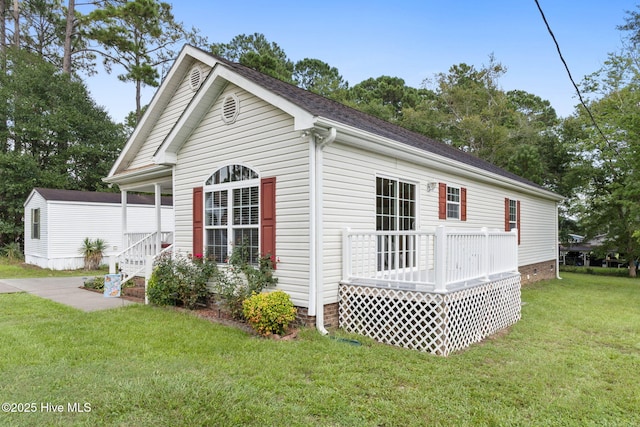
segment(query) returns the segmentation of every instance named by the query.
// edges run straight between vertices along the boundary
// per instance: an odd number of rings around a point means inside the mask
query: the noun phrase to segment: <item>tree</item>
[[[406,85],[404,80],[398,77],[384,76],[376,78],[370,78],[355,85],[347,92],[347,103],[360,110],[392,122],[397,122],[401,117],[405,108],[413,108],[421,101],[426,91],[413,88]]]
[[[6,126],[0,129],[0,141],[4,142],[0,156],[0,244],[18,240],[22,230],[22,204],[34,186],[87,190],[106,189],[102,179],[108,172],[124,143],[123,127],[113,123],[106,112],[91,99],[84,84],[59,70],[35,54],[13,48],[8,51],[7,73],[0,75],[0,100],[6,107]]]
[[[217,43],[211,44],[210,48],[211,52],[215,55],[233,62],[236,62],[283,81],[291,83],[293,82],[292,76],[294,68],[292,61],[288,59],[287,55],[281,47],[275,43],[269,42],[263,34],[257,33],[250,35],[241,34],[235,37],[228,43]]]
[[[604,249],[618,252],[624,255],[629,263],[630,276],[637,276],[635,263],[640,257],[640,167],[640,123],[637,119],[640,102],[640,48],[640,13],[629,11],[625,24],[617,28],[626,32],[624,49],[619,53],[610,55],[602,68],[584,79],[582,83],[582,91],[587,99],[586,105],[578,108],[574,117],[567,121],[576,137],[574,142],[578,155],[576,169],[580,171],[582,179],[579,196],[575,198],[573,209],[588,237],[605,235]]]
[[[142,112],[141,95],[143,86],[157,87],[163,70],[177,55],[177,49],[182,43],[195,38],[195,30],[187,32],[181,23],[176,21],[172,13],[172,6],[168,3],[151,0],[106,0],[103,8],[96,9],[89,14],[83,32],[84,37],[95,41],[99,46],[93,50],[103,57],[103,63],[107,72],[111,72],[114,66],[120,66],[125,71],[117,75],[122,82],[133,82],[135,86],[135,103],[136,121],[140,120]]]
[[[318,59],[305,58],[294,65],[293,80],[297,86],[329,98],[338,99],[345,96],[341,93],[348,89],[348,84],[339,73],[338,69]]]

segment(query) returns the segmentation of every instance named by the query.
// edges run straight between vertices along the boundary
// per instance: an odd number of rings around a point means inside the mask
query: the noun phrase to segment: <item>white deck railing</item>
[[[343,283],[361,283],[387,287],[393,285],[402,288],[441,292],[445,292],[488,281],[494,276],[506,273],[516,273],[518,269],[518,260],[517,229],[510,232],[489,229],[457,230],[441,226],[431,230],[421,231],[357,231],[345,229],[343,235]]]
[[[122,284],[134,277],[145,274],[148,257],[154,257],[173,245],[173,232],[161,232],[160,241],[160,246],[158,246],[157,232],[151,233],[125,233],[124,240],[127,246],[123,251],[111,257],[110,264],[110,273],[116,273],[116,263],[118,266],[118,270],[123,276]]]

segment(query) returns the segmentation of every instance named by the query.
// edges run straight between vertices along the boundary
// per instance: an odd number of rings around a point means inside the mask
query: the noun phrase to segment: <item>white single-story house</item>
[[[106,243],[105,258],[117,253],[131,240],[136,241],[141,236],[156,230],[155,215],[155,201],[153,196],[141,194],[127,194],[127,217],[123,219],[121,194],[117,193],[94,192],[43,188],[33,188],[24,205],[24,246],[25,262],[45,268],[58,270],[77,269],[85,266],[81,249],[85,238],[101,239]],[[174,217],[171,197],[162,197],[161,226],[170,244],[174,227]]]
[[[257,253],[272,256],[277,262],[278,287],[290,295],[300,315],[323,332],[329,325],[368,335],[384,342],[446,355],[517,321],[520,316],[520,283],[557,276],[557,204],[562,197],[511,173],[457,149],[190,46],[184,47],[105,181],[119,185],[124,195],[129,191],[173,194],[175,217],[174,250],[196,254],[211,253],[223,264],[234,245],[244,241]]]

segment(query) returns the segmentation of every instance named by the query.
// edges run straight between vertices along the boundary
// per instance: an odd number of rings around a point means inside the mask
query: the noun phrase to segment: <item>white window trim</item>
[[[243,229],[256,228],[258,235],[258,251],[262,245],[260,238],[261,222],[260,213],[262,196],[260,182],[261,182],[260,173],[256,168],[241,162],[229,162],[213,169],[214,171],[204,180],[202,196],[203,234],[204,232],[203,240],[205,252],[209,245],[208,238],[208,230],[227,229],[227,258],[222,260],[217,260],[217,264],[227,264],[229,258],[232,254],[234,246],[233,237],[233,231],[236,229]],[[250,187],[257,187],[258,191],[258,220],[257,224],[251,224],[233,225],[233,189],[249,188]],[[207,194],[215,191],[227,191],[227,225],[223,226],[207,225],[206,214],[206,202]],[[258,175],[258,178],[217,184],[206,184],[210,177],[224,167],[233,165],[239,165],[250,169]]]
[[[382,173],[376,173],[373,185],[374,207],[373,211],[374,215],[374,227],[376,226],[377,220],[377,179],[380,178],[392,180],[401,183],[412,184],[415,188],[415,209],[414,230],[420,230],[420,206],[421,196],[420,198],[421,187],[420,182],[408,178],[390,175]],[[396,203],[400,202],[396,199]],[[397,204],[395,208],[398,208]],[[399,210],[395,211],[399,213]]]
[[[451,185],[447,184],[446,187],[446,220],[461,220],[462,202],[461,197],[462,199],[462,187],[460,186]],[[458,196],[458,201],[449,201],[449,188],[458,190],[457,198]],[[457,216],[450,216],[449,212],[449,205],[457,205]]]

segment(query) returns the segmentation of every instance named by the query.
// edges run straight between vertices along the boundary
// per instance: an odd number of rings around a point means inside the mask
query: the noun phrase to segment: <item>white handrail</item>
[[[111,257],[109,270],[112,275],[116,272],[116,264],[118,264],[120,272],[123,274],[123,284],[134,277],[145,272],[148,256],[154,257],[173,246],[170,242],[166,248],[158,247],[157,240],[157,232],[152,233],[147,233],[119,253]],[[168,232],[160,232],[164,240],[172,241],[172,233]],[[128,238],[134,237],[140,237],[142,233],[129,233]]]
[[[424,287],[439,292],[446,292],[452,287],[465,286],[470,283],[486,282],[494,275],[518,271],[517,232],[482,229],[453,229],[442,226],[433,229],[398,231],[356,231],[346,228],[343,233],[343,282],[354,283],[359,282],[387,286],[391,285]]]

